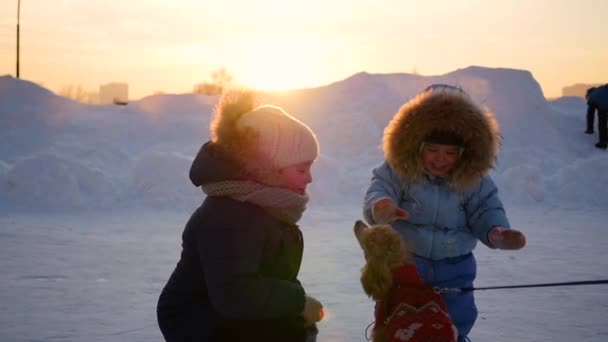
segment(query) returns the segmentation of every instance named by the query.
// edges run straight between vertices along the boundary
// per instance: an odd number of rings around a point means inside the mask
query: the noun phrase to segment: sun
[[[309,39],[291,39],[287,37],[278,37],[273,39],[258,39],[248,42],[247,49],[241,51],[243,59],[239,62],[242,67],[237,76],[241,82],[250,87],[262,90],[282,91],[297,88],[302,88],[315,86],[323,83],[323,71],[322,54],[324,50],[320,41]]]

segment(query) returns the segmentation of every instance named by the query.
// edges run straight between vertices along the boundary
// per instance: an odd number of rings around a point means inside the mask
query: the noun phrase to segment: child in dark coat
[[[315,323],[323,318],[322,304],[306,293],[298,278],[303,252],[303,237],[297,223],[306,208],[308,198],[306,187],[312,180],[310,169],[318,154],[318,144],[314,134],[310,128],[278,107],[268,105],[255,108],[253,94],[249,92],[239,92],[223,96],[218,105],[211,127],[211,140],[202,146],[191,167],[190,178],[195,186],[200,186],[207,197],[192,215],[183,232],[181,257],[160,296],[157,307],[158,324],[167,342],[202,341],[277,341],[315,341],[317,333]]]

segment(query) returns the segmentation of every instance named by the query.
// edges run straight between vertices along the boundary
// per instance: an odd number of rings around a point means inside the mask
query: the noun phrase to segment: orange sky
[[[159,91],[179,93],[192,91],[193,85],[209,79],[210,71],[224,67],[241,83],[267,89],[280,89],[319,86],[343,79],[357,72],[366,71],[372,73],[417,72],[423,75],[436,75],[473,65],[531,70],[547,97],[560,96],[562,87],[576,83],[608,83],[608,47],[606,43],[608,0],[493,0],[463,0],[440,3],[404,0],[368,0],[296,1],[276,0],[203,2],[191,0],[176,2],[145,0],[91,2],[83,0],[21,0],[21,77],[39,83],[55,91],[66,85],[82,85],[85,89],[96,91],[101,83],[124,82],[129,84],[131,98],[139,98]],[[15,74],[15,33],[17,1],[4,0],[0,4],[0,74]]]

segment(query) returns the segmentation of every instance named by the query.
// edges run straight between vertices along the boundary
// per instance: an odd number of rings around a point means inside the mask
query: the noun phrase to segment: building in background
[[[99,95],[99,104],[124,104],[128,103],[128,84],[124,83],[113,82],[106,84],[100,86]]]

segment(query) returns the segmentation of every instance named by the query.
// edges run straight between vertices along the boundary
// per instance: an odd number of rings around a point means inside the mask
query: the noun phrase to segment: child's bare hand
[[[387,198],[385,198],[378,201],[373,204],[372,213],[375,222],[379,224],[388,224],[393,222],[396,220],[407,220],[410,216],[407,211],[399,207],[391,200]]]
[[[489,240],[492,245],[499,249],[510,250],[516,250],[520,249],[524,247],[526,243],[526,239],[524,234],[517,230],[513,229],[509,229],[501,227],[495,227],[488,233]]]
[[[311,325],[323,319],[324,315],[323,306],[319,301],[312,297],[306,295],[305,300],[305,306],[302,315],[304,318],[306,326]]]

